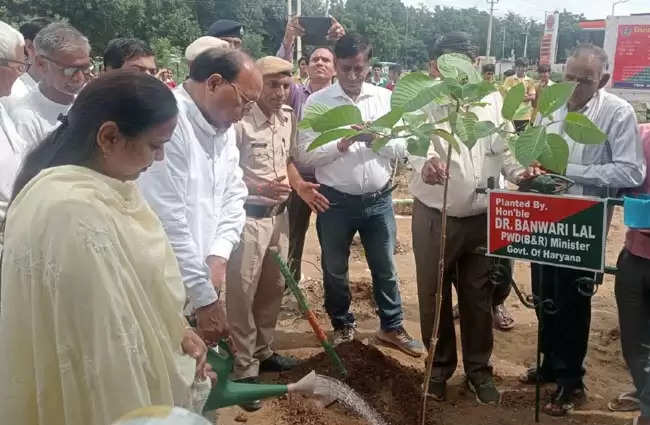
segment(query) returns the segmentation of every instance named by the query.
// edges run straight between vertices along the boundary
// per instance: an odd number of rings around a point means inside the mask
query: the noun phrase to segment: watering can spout
[[[327,407],[336,401],[336,397],[333,393],[325,391],[323,385],[322,378],[313,371],[297,382],[288,385],[288,393],[297,393],[312,398],[323,407]]]

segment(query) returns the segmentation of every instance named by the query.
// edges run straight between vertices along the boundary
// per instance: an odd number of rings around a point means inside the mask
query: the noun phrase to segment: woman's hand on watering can
[[[182,348],[184,353],[195,359],[197,363],[196,368],[196,378],[203,380],[208,377],[215,382],[217,378],[216,374],[212,371],[211,367],[207,361],[207,346],[197,333],[195,332],[193,328],[188,327],[185,330],[182,342]]]

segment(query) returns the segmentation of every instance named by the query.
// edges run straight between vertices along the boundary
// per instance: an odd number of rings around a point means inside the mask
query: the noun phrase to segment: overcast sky
[[[495,14],[502,15],[510,11],[542,21],[545,15],[545,11],[549,11],[566,9],[574,13],[582,13],[589,19],[602,19],[611,13],[612,0],[546,0],[542,1],[534,0],[500,0],[495,6]],[[451,6],[459,8],[475,7],[481,10],[489,10],[487,0],[401,0],[407,5],[415,6],[422,4],[432,8],[437,5],[446,6]],[[616,15],[628,15],[634,13],[650,13],[650,0],[629,0],[627,3],[616,4]]]

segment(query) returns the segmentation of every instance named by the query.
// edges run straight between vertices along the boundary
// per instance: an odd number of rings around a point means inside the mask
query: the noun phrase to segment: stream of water
[[[317,375],[316,391],[319,395],[334,398],[344,405],[352,410],[368,421],[369,425],[389,425],[364,399],[349,386],[333,378],[321,375]]]

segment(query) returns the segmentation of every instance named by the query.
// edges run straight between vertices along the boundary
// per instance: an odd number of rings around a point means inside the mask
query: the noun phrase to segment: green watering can
[[[209,411],[225,407],[267,398],[283,396],[288,393],[298,393],[308,396],[315,397],[325,406],[330,404],[337,398],[324,392],[318,375],[313,371],[296,383],[285,385],[255,384],[237,383],[228,379],[233,367],[234,360],[231,351],[225,342],[221,341],[216,347],[208,350],[207,359],[218,378],[211,391],[203,411]]]

